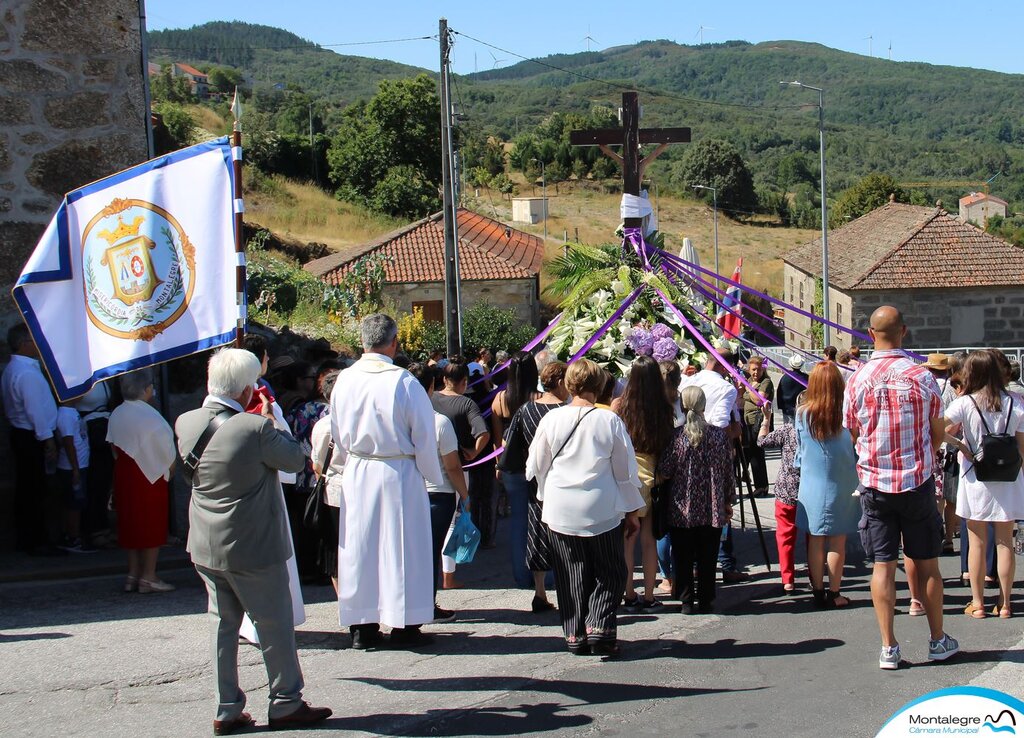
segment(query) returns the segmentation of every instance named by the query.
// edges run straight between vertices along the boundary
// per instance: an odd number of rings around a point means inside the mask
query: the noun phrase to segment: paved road
[[[782,598],[778,579],[759,566],[751,583],[721,587],[717,615],[683,616],[674,602],[657,615],[622,615],[620,633],[627,650],[618,662],[565,654],[556,615],[528,613],[529,592],[508,589],[507,556],[501,546],[460,572],[471,587],[439,594],[441,604],[461,611],[457,623],[427,627],[438,637],[434,646],[417,651],[353,652],[337,629],[330,588],[306,588],[308,621],[298,632],[309,700],[334,707],[336,716],[310,735],[604,735],[770,736],[873,735],[889,715],[910,699],[945,686],[978,682],[1024,697],[1024,619],[971,621],[961,613],[968,592],[958,585],[947,590],[947,630],[962,640],[964,654],[944,665],[925,661],[927,628],[924,618],[907,617],[905,588],[896,625],[911,667],[892,673],[877,670],[878,638],[863,567],[849,566],[847,591],[855,602],[848,611],[814,612],[807,596]],[[209,734],[213,708],[205,595],[194,573],[179,569],[165,575],[180,588],[170,595],[126,595],[119,592],[120,578],[107,576],[74,581],[0,585],[0,720],[5,736],[185,736]],[[266,677],[257,650],[243,647],[241,675],[254,714],[264,723]],[[737,535],[741,559],[750,564],[761,559],[753,532]],[[942,560],[947,582],[958,577],[958,557]],[[772,500],[759,502],[766,525],[771,525]]]

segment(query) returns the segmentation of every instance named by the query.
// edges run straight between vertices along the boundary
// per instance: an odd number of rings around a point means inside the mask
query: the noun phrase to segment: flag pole
[[[242,140],[241,125],[242,107],[236,86],[231,109],[234,118],[231,144],[232,150],[233,196],[235,249],[237,257],[236,274],[236,301],[238,313],[236,327],[235,345],[240,349],[243,345],[246,323],[246,266],[243,218],[244,211],[242,189]]]

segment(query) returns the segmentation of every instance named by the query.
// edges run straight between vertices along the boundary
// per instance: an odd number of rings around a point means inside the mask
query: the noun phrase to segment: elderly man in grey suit
[[[303,679],[297,655],[286,561],[292,552],[287,513],[278,486],[278,471],[299,472],[306,460],[299,444],[273,426],[273,412],[265,400],[262,416],[244,412],[261,371],[260,363],[249,351],[225,348],[212,356],[208,370],[208,395],[201,408],[181,415],[176,424],[179,452],[186,461],[215,417],[223,422],[208,439],[193,476],[188,550],[198,573],[206,584],[215,636],[214,662],[219,698],[213,733],[223,736],[256,723],[245,711],[245,696],[238,686],[237,660],[239,628],[246,611],[255,624],[269,679],[269,724],[271,728],[299,728],[321,721],[333,714],[329,708],[314,708],[302,700]]]

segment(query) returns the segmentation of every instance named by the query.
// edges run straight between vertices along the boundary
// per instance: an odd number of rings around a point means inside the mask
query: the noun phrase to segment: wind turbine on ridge
[[[590,33],[591,29],[588,24],[588,34],[581,40],[587,42],[587,51],[590,52],[591,50],[591,43],[598,43],[596,39],[593,39]]]
[[[872,47],[873,35],[869,35],[869,36],[864,38],[863,40],[867,40],[868,41],[869,51],[868,56],[871,57],[872,55]]]
[[[700,41],[699,42],[702,46],[704,42],[703,34],[705,30],[716,30],[712,27],[708,27],[700,24],[698,32],[695,34],[695,38],[699,36]]]
[[[490,55],[492,56],[493,62],[492,70],[496,68],[501,63],[508,61],[505,59],[501,59],[497,58],[493,52],[489,51]]]

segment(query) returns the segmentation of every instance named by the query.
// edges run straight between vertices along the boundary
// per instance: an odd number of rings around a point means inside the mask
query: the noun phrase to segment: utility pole
[[[457,233],[457,224],[452,155],[452,127],[449,83],[450,61],[450,39],[446,18],[441,18],[439,22],[441,133],[444,241],[445,245],[445,275],[446,297],[445,302],[448,356],[456,356],[461,353],[462,343],[461,304]]]

